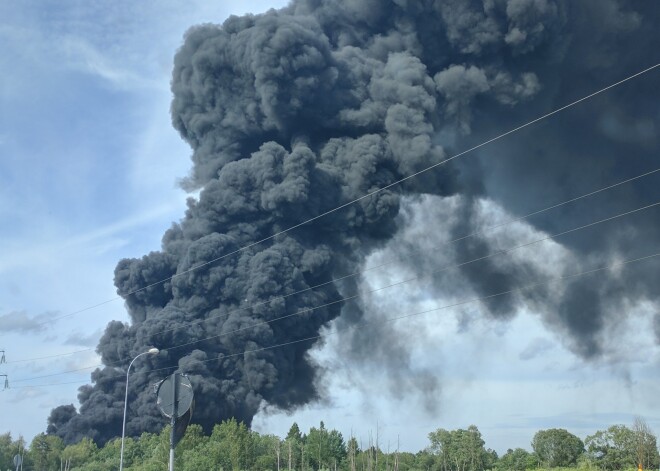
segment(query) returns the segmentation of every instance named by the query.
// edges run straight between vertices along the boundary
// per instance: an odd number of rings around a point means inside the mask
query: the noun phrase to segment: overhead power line
[[[615,188],[620,186],[654,174],[660,171],[660,167],[655,169],[638,175],[581,195],[526,214],[464,235],[444,243],[441,245],[449,245],[477,235],[482,235],[492,230],[525,220],[531,217]],[[231,310],[228,314],[239,312],[265,305],[273,301],[281,300],[316,289],[320,288],[327,285],[376,270],[395,263],[396,260],[392,259],[370,267],[358,271],[338,277],[328,281],[290,293],[283,295],[276,296],[260,302]],[[72,355],[80,353],[94,351],[93,347],[65,353],[15,360],[6,363],[16,363],[36,361]],[[200,324],[219,317],[220,316],[210,316],[203,319],[193,321],[183,324],[189,326]],[[168,332],[181,327],[175,327],[157,332],[153,335],[157,335]]]
[[[37,357],[14,360],[6,362],[8,364],[36,361],[55,358],[59,357],[68,356],[84,352],[94,351],[93,347],[87,349],[83,349],[65,353],[56,354]]]
[[[134,290],[124,294],[124,296],[129,296],[166,282],[189,273],[200,268],[204,267],[241,252],[303,226],[356,203],[438,167],[523,129],[611,89],[653,70],[660,66],[660,62],[647,68],[563,106],[478,144],[470,148],[391,183],[332,209],[249,244],[208,261],[194,266],[184,271]],[[82,313],[120,299],[122,295],[64,315],[52,318],[39,324],[41,325]]]
[[[457,264],[450,265],[433,271],[430,273],[437,273],[457,268],[473,263],[485,260],[496,256],[510,253],[516,250],[572,233],[606,222],[654,207],[660,205],[660,201],[650,205],[586,224],[579,227],[568,230],[518,245],[508,249],[500,250],[490,254]],[[171,350],[186,347],[203,341],[216,339],[254,328],[263,325],[271,324],[275,322],[317,310],[326,307],[347,301],[358,298],[361,295],[357,294],[356,295],[333,301],[319,306],[303,309],[296,312],[273,319],[259,322],[230,331],[216,335],[165,348]],[[417,280],[421,277],[415,276],[374,289],[368,290],[363,294],[370,294]]]
[[[456,307],[467,304],[489,300],[497,297],[522,291],[534,287],[548,284],[552,282],[571,280],[584,276],[604,271],[623,267],[623,266],[652,259],[660,256],[660,251],[649,255],[619,262],[589,270],[567,275],[555,277],[539,282],[527,284],[521,287],[495,293],[485,296],[468,299],[460,301],[450,304],[380,320],[364,320],[346,327],[344,331],[367,326],[373,323],[380,323],[393,322],[447,309]],[[199,361],[199,363],[204,363],[237,356],[241,356],[250,353],[254,353],[319,339],[326,335],[335,335],[341,331],[335,331],[317,335],[282,343],[270,346],[247,350],[233,354],[223,355],[210,359]],[[148,370],[143,370],[151,372],[162,371],[179,367],[177,364],[172,366]]]
[[[473,236],[482,235],[492,230],[518,222],[530,217],[561,206],[615,187],[652,174],[660,171],[660,168],[646,173],[566,201],[533,212],[523,216],[519,217],[481,229],[441,244],[440,246],[446,246],[463,240]],[[329,281],[299,290],[288,294],[276,296],[264,301],[247,306],[234,309],[222,315],[230,314],[243,311],[264,305],[277,300],[281,300],[306,292],[340,281],[376,270],[395,263],[397,259],[391,259],[371,267],[333,279]],[[539,240],[540,241],[559,236],[610,220],[625,216],[632,213],[647,209],[660,203],[654,203],[654,204],[619,214],[610,218],[603,219],[565,232],[554,234]],[[221,315],[217,315],[188,322],[178,326],[163,330],[155,333],[154,335],[165,333],[178,329],[182,327],[200,324],[221,317]],[[316,308],[329,306],[327,304]],[[353,299],[351,298],[345,298],[343,300]],[[154,318],[144,321],[148,322]],[[329,304],[335,304],[335,302]]]
[[[70,381],[72,382],[67,382],[51,383],[32,385],[20,386],[13,388],[14,390],[21,389],[37,388],[46,387],[54,387],[66,385],[77,384],[86,384],[89,382],[87,381]]]
[[[538,282],[527,284],[523,286],[479,297],[475,297],[432,308],[379,320],[365,319],[347,327],[343,330],[353,330],[367,327],[371,324],[395,322],[427,314],[461,306],[467,304],[485,301],[501,296],[523,291],[527,289],[560,281],[570,281],[584,276],[619,268],[639,262],[652,260],[660,256],[660,251],[648,255],[626,260],[571,274],[554,277]],[[199,361],[198,363],[204,363],[269,350],[309,341],[315,341],[325,336],[340,334],[340,330],[293,340],[269,346],[245,350],[231,354],[222,354],[217,357]],[[143,373],[147,372],[151,373],[179,368],[179,364],[165,367],[140,371]],[[80,384],[80,381],[36,385],[35,387],[55,386],[69,384]],[[26,385],[15,389],[21,389],[33,387]],[[125,373],[117,371],[119,377],[123,377]]]
[[[654,203],[577,227],[547,236],[506,249],[500,250],[487,255],[470,260],[440,268],[431,273],[436,273],[460,267],[500,255],[510,253],[516,250],[572,233],[606,222],[649,209],[660,205],[660,201]],[[172,350],[192,345],[201,342],[215,339],[234,334],[263,325],[271,324],[279,321],[350,300],[357,298],[361,295],[358,294],[332,301],[325,304],[300,310],[289,314],[265,321],[261,321],[241,328],[181,344],[166,346],[158,346],[162,349]],[[124,359],[104,365],[100,364],[54,373],[15,380],[14,382],[22,382],[73,373],[101,367],[119,365],[124,363]],[[404,284],[420,278],[416,276],[374,289],[369,290],[364,294],[373,293]],[[176,328],[185,328],[190,324],[183,324]]]

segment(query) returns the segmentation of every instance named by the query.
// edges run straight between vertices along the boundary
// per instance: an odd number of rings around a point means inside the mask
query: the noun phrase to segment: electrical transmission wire
[[[89,348],[87,349],[83,349],[65,353],[55,354],[38,357],[28,358],[16,360],[9,361],[5,362],[8,364],[35,361],[60,357],[72,355],[85,352],[94,351],[94,348]]]
[[[54,387],[66,385],[77,384],[88,384],[88,381],[73,381],[69,382],[49,383],[42,384],[32,385],[21,386],[9,388],[14,390],[21,389],[26,389],[46,387]]]
[[[660,256],[660,251],[648,255],[626,260],[575,273],[553,277],[543,281],[527,284],[523,286],[479,297],[475,297],[423,310],[383,319],[364,319],[343,329],[346,330],[354,330],[366,327],[373,324],[394,322],[472,303],[481,302],[501,296],[523,291],[527,289],[560,281],[568,281],[596,273],[623,267],[635,263],[651,260]],[[335,330],[335,331],[293,340],[269,346],[246,350],[230,354],[221,354],[217,357],[199,361],[198,363],[203,363],[270,350],[309,341],[315,341],[325,336],[335,335],[343,331]],[[144,370],[140,373],[152,373],[179,368],[178,364],[166,367]],[[80,381],[37,385],[35,387],[55,386],[69,384],[80,384]],[[33,387],[28,385],[15,388],[20,389]],[[118,378],[123,377],[124,373],[118,371]]]
[[[568,275],[558,276],[539,282],[532,283],[519,287],[485,296],[468,299],[437,307],[380,320],[373,320],[365,319],[348,327],[343,330],[354,330],[360,326],[364,327],[370,324],[393,322],[418,316],[471,303],[485,301],[497,297],[522,291],[530,288],[547,284],[553,282],[570,280],[603,271],[622,267],[630,264],[648,260],[660,256],[660,251],[646,256],[626,260],[603,266],[597,268]],[[335,331],[317,335],[269,346],[246,350],[232,354],[220,354],[218,357],[200,361],[197,363],[204,363],[244,355],[250,353],[255,353],[313,340],[317,340],[325,336],[339,334],[339,329]],[[180,367],[177,364],[172,366],[155,369],[144,370],[141,372],[156,372]]]
[[[472,147],[434,164],[348,202],[294,225],[228,253],[192,267],[184,271],[134,290],[124,294],[124,296],[129,296],[169,281],[198,269],[239,253],[317,220],[356,203],[438,167],[523,129],[611,89],[642,75],[660,66],[660,62],[656,64],[589,94],[572,102],[498,135]],[[38,324],[41,325],[82,313],[120,299],[122,295],[64,315],[53,318]]]
[[[531,217],[612,189],[659,172],[660,168],[652,170],[607,186],[526,214],[470,233],[441,244],[441,246],[449,245],[477,235],[482,235],[489,231],[522,221]],[[392,259],[370,267],[309,287],[291,293],[276,296],[248,306],[232,309],[223,316],[262,306],[277,300],[281,300],[334,283],[372,271],[377,270],[394,263],[396,260]],[[70,352],[39,357],[14,360],[6,363],[16,363],[34,361],[72,355],[95,350],[92,348]],[[157,335],[169,332],[184,326],[191,326],[206,322],[221,317],[221,314],[185,323],[179,326],[163,330],[152,334]]]
[[[490,254],[457,264],[449,265],[433,271],[430,273],[437,273],[457,268],[473,263],[485,260],[489,258],[510,253],[521,248],[528,247],[535,244],[582,230],[606,222],[654,207],[660,205],[660,201],[655,203],[623,213],[561,232],[515,246],[508,249],[500,250]],[[224,332],[220,334],[164,348],[168,350],[172,350],[185,347],[205,341],[219,338],[234,334],[260,326],[265,325],[313,311],[336,304],[358,298],[362,294],[357,294],[317,306],[303,309],[296,312],[265,321],[262,321],[230,331]],[[415,276],[383,286],[365,291],[364,294],[371,294],[417,280],[421,277]]]
[[[525,247],[592,227],[599,224],[610,221],[655,207],[660,206],[660,201],[654,203],[590,223],[554,234],[548,235],[530,242],[523,243],[510,248],[497,251],[490,254],[457,264],[449,265],[433,271],[435,273],[457,268],[493,257],[506,254]],[[354,299],[358,298],[361,294],[351,296],[332,301],[322,305],[303,309],[289,314],[272,319],[258,322],[230,331],[181,344],[169,346],[160,346],[161,349],[174,350],[202,342],[227,336],[260,326],[269,324],[306,313]],[[13,383],[22,382],[73,373],[90,369],[121,364],[129,359],[123,359],[106,365],[101,364],[33,377],[14,380]],[[370,294],[417,280],[420,276],[416,276],[380,287],[369,290],[362,294]],[[177,327],[182,329],[188,324]]]

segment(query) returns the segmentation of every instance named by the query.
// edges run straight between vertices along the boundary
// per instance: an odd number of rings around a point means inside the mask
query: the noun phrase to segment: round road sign
[[[173,374],[160,383],[157,392],[157,405],[162,413],[170,419],[175,413],[176,417],[180,417],[188,411],[192,404],[194,395],[192,385],[187,376],[179,374]],[[176,394],[176,405],[174,402],[174,388],[175,380],[177,389]]]

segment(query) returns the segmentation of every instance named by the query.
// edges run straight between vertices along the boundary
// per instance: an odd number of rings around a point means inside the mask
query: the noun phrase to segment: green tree
[[[403,452],[399,451],[394,453],[393,465],[392,468],[401,471],[413,471],[420,468],[415,468],[416,454],[408,452]]]
[[[297,465],[301,464],[301,459],[303,438],[298,425],[295,421],[289,430],[282,446],[282,454],[288,470],[299,469]]]
[[[585,445],[587,454],[601,469],[608,470],[617,470],[635,467],[634,440],[634,434],[629,428],[623,425],[614,425],[603,431],[598,431],[594,434],[589,436],[585,439]]]
[[[527,469],[536,467],[536,459],[535,455],[521,448],[517,448],[513,450],[510,449],[497,461],[495,467],[501,471],[524,471]]]
[[[312,427],[304,440],[308,461],[314,469],[333,468],[340,465],[345,459],[347,455],[346,446],[342,434],[336,430],[327,430],[322,420],[319,429]]]
[[[63,463],[63,469],[69,469],[81,466],[87,463],[95,460],[98,448],[91,438],[84,438],[79,442],[65,447],[61,454],[61,459]]]
[[[30,445],[28,455],[31,461],[37,469],[45,471],[58,471],[60,468],[60,455],[64,447],[62,439],[57,436],[40,433],[34,437]]]
[[[295,421],[290,428],[287,434],[286,439],[288,440],[290,439],[298,442],[302,441],[302,435],[298,425]]]
[[[282,444],[280,438],[271,434],[261,435],[256,432],[253,432],[253,437],[255,464],[255,468],[258,470],[276,470],[281,468],[283,462],[282,451]]]
[[[233,418],[214,426],[210,439],[211,447],[216,462],[225,469],[231,469],[237,471],[250,468],[254,462],[252,436],[246,425],[242,422],[238,422]]]
[[[357,456],[360,451],[358,442],[355,437],[351,437],[348,442],[346,446],[347,455],[348,461],[348,471],[356,471],[357,467]]]
[[[549,429],[537,432],[534,436],[532,443],[533,449],[543,464],[549,467],[571,466],[576,464],[579,457],[584,451],[584,445],[581,439],[564,429]]]
[[[207,442],[197,447],[193,450],[187,450],[180,454],[181,456],[181,466],[176,468],[185,471],[216,470],[227,469],[216,460],[217,456],[213,449],[213,445]]]
[[[440,461],[436,454],[433,453],[429,450],[423,450],[416,453],[413,468],[417,470],[428,471],[436,469],[441,468]]]
[[[4,470],[9,469],[13,467],[13,462],[12,462],[14,454],[12,454],[13,449],[12,444],[11,433],[6,433],[1,435],[0,436],[0,470]]]
[[[319,429],[312,427],[306,436],[304,442],[306,457],[307,457],[306,462],[310,464],[313,469],[320,469],[321,464],[325,458],[325,454],[323,448],[325,439],[327,432],[325,429],[324,423],[321,421]]]
[[[120,439],[115,439],[108,442],[96,452],[95,459],[92,463],[87,462],[84,466],[80,467],[81,470],[88,471],[99,469],[116,471],[119,467]],[[126,447],[124,457],[124,463],[125,467],[128,467],[127,455],[132,455],[132,453],[126,453],[130,450],[129,446],[132,445],[132,438],[131,441],[126,440]]]
[[[482,461],[483,469],[488,470],[494,470],[499,458],[497,452],[491,449],[488,449],[484,452]]]
[[[476,426],[472,425],[465,429],[461,429],[450,431],[439,429],[429,434],[429,438],[431,442],[431,450],[439,459],[440,468],[444,471],[479,471],[484,469],[484,461],[488,452],[484,448],[485,443],[482,438],[481,434]]]
[[[133,443],[127,441],[127,448],[131,457],[131,465],[139,463],[143,467],[145,471],[152,469],[162,469],[167,468],[169,461],[170,436],[171,426],[168,425],[161,430],[160,434],[144,433]],[[120,439],[113,440],[113,448],[120,449]],[[114,453],[110,460],[115,461],[119,455]],[[126,461],[126,452],[124,458]]]
[[[181,469],[185,471],[194,471],[202,469],[214,469],[212,458],[208,452],[209,437],[205,436],[201,426],[197,424],[192,424],[187,427],[185,435],[177,445],[175,453],[175,469]]]
[[[329,456],[328,465],[333,468],[335,468],[345,460],[347,456],[347,451],[346,444],[341,433],[335,429],[332,429],[328,435],[328,442]]]

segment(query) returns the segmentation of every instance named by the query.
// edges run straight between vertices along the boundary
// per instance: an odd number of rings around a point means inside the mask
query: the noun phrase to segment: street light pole
[[[129,375],[131,367],[134,361],[138,358],[144,355],[149,354],[155,354],[159,353],[159,349],[155,348],[152,348],[147,351],[139,354],[129,363],[126,375],[126,384],[125,397],[123,418],[122,431],[121,445],[120,458],[120,466],[119,470],[122,471],[123,469],[123,458],[124,446],[125,430],[127,410],[128,388]]]

